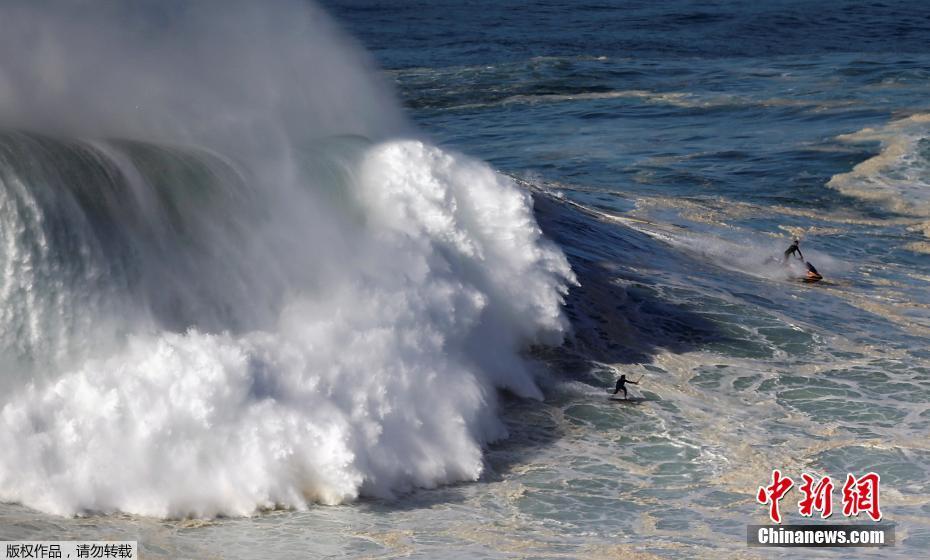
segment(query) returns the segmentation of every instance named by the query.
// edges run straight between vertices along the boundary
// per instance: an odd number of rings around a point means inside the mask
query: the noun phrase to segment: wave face
[[[0,387],[0,498],[57,514],[119,511],[156,517],[246,515],[263,508],[332,504],[480,477],[483,445],[507,434],[494,412],[497,388],[535,399],[542,396],[519,352],[530,344],[559,344],[568,327],[560,306],[573,275],[563,254],[541,236],[528,194],[481,162],[412,139],[390,91],[371,74],[366,57],[336,31],[320,11],[302,2],[240,2],[179,3],[7,3],[0,18],[0,116],[5,127],[0,135]]]

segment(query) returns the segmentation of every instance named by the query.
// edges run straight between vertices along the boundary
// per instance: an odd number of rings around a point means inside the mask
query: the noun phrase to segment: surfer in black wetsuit
[[[627,390],[625,386],[626,383],[638,384],[638,381],[627,380],[626,375],[622,373],[616,384],[615,390],[613,393],[615,396],[621,389],[624,393],[624,398],[628,398],[628,394]]]
[[[799,239],[795,238],[792,244],[789,248],[785,250],[784,255],[784,261],[786,264],[791,255],[796,253],[797,258],[803,262],[804,262],[804,258],[802,253],[799,247]]]

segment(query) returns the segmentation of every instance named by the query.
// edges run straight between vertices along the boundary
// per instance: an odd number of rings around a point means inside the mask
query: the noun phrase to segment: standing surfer
[[[626,375],[622,373],[616,384],[615,390],[612,395],[616,395],[621,389],[624,393],[624,399],[628,398],[628,393],[625,384],[628,383],[634,384],[638,384],[638,381],[627,380]]]
[[[806,276],[802,278],[803,281],[809,283],[816,282],[823,279],[814,266],[805,260],[799,246],[799,238],[794,238],[793,243],[784,252],[784,263],[787,267],[790,256],[794,255],[806,266]]]
[[[784,251],[784,262],[787,263],[791,255],[796,253],[797,258],[803,262],[804,262],[804,258],[802,253],[799,247],[799,238],[794,238],[793,242],[789,248]]]

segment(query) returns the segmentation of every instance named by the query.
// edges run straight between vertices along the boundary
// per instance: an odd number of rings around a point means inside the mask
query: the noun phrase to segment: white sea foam
[[[64,514],[86,510],[123,511],[156,516],[242,514],[277,505],[303,507],[309,501],[340,503],[362,494],[384,496],[410,488],[478,478],[482,470],[481,445],[506,434],[494,416],[495,388],[507,388],[522,396],[541,397],[517,352],[531,342],[558,342],[567,325],[560,312],[561,296],[572,273],[560,252],[543,240],[531,214],[529,196],[485,165],[413,140],[373,146],[363,163],[358,197],[366,208],[372,239],[362,247],[366,256],[343,282],[286,301],[275,329],[235,335],[199,332],[135,334],[121,351],[105,358],[87,361],[7,399],[0,428],[0,491],[5,499]]]
[[[806,277],[807,270],[802,261],[794,257],[784,260],[783,251],[790,243],[790,239],[784,239],[782,243],[759,239],[745,239],[737,243],[726,239],[705,235],[683,234],[669,239],[670,243],[728,270],[733,270],[759,277],[777,280],[788,280]],[[815,263],[820,272],[832,275],[849,270],[849,265],[819,251],[802,248],[806,261]]]
[[[783,252],[790,243],[790,239],[786,238],[781,241],[761,238],[746,238],[736,242],[716,235],[692,233],[678,227],[627,216],[616,215],[585,207],[587,211],[606,219],[622,223],[627,227],[647,235],[723,268],[774,280],[791,280],[806,277],[807,269],[803,262],[795,257],[784,260]],[[850,265],[819,251],[804,248],[805,260],[816,262],[817,266],[834,273],[849,271]],[[642,199],[637,202],[653,204],[671,199],[656,198],[649,200]],[[803,237],[800,230],[795,230],[795,237]],[[682,207],[679,201],[674,201],[675,206]]]
[[[114,25],[140,22],[117,8],[70,10],[70,5],[11,3],[2,27],[56,31],[31,45],[54,55],[1,66],[16,69],[0,78],[8,93],[0,113],[14,123],[41,134],[3,137],[4,148],[23,157],[2,160],[0,223],[4,259],[3,301],[22,303],[0,318],[5,391],[0,400],[0,498],[59,514],[120,511],[159,517],[245,515],[266,507],[304,508],[311,502],[332,504],[480,477],[483,445],[507,434],[494,411],[498,388],[532,399],[542,396],[519,351],[532,343],[559,343],[568,326],[560,307],[573,273],[561,251],[541,237],[528,194],[481,162],[400,136],[407,130],[386,89],[365,74],[363,59],[313,9],[306,18],[301,2],[281,1],[262,8],[251,2],[169,4],[160,25],[146,28],[140,43]],[[144,142],[55,140],[45,134],[127,136]],[[144,52],[151,75],[127,71],[124,54]],[[228,92],[231,77],[244,69],[257,73],[244,92]],[[176,76],[169,100],[145,93],[146,86]],[[86,112],[52,126],[42,115],[66,110]],[[103,75],[93,79],[80,73],[95,59]],[[292,75],[303,61],[316,76]],[[143,99],[138,120],[124,110]],[[371,138],[333,138],[333,133],[362,134]],[[42,81],[54,75],[57,87],[43,90]],[[159,2],[139,4],[157,12]]]
[[[840,140],[853,143],[876,142],[880,143],[880,153],[858,164],[849,172],[835,175],[827,184],[845,194],[866,200],[879,202],[896,212],[922,218],[930,217],[930,114],[916,114],[876,128],[866,128],[852,134],[840,136]]]

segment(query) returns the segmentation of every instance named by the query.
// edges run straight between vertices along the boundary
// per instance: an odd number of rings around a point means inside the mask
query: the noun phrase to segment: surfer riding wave
[[[804,258],[802,253],[799,247],[799,238],[794,238],[793,242],[784,252],[784,263],[787,263],[790,257],[794,254],[796,254],[797,258],[803,262],[804,262]]]
[[[622,390],[624,394],[624,398],[628,398],[628,392],[625,386],[625,383],[638,384],[638,381],[633,381],[627,379],[625,374],[621,374],[620,378],[617,380],[615,388],[613,395],[615,395]]]
[[[806,261],[800,249],[799,244],[800,242],[798,238],[794,238],[792,243],[784,252],[783,264],[788,265],[789,260],[792,255],[796,256],[804,265],[806,269],[806,276],[800,279],[807,283],[816,282],[823,278],[812,264]]]

